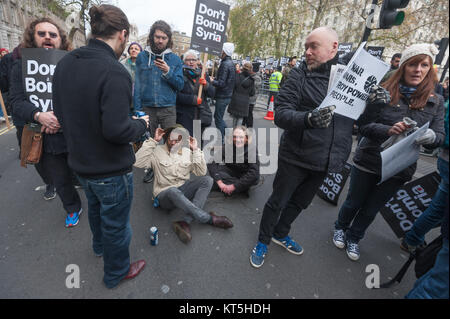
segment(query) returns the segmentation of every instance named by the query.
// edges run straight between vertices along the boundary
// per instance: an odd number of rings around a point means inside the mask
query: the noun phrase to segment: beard
[[[151,51],[156,54],[160,54],[166,50],[167,48],[167,46],[161,49],[158,48],[156,44],[152,41],[151,40],[150,45]]]
[[[125,49],[127,41],[127,39],[125,39],[120,45],[120,47],[116,50],[115,54],[116,54],[117,59],[121,59],[120,58]]]
[[[313,71],[319,68],[320,68],[320,66],[324,63],[314,62],[312,63],[307,65],[307,69],[310,71]]]

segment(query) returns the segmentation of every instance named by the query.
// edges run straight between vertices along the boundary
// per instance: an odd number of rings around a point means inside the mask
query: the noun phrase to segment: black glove
[[[389,104],[391,101],[390,95],[389,93],[386,89],[382,87],[377,85],[373,85],[370,89],[368,98],[367,103],[368,104]]]
[[[336,107],[333,105],[318,109],[314,109],[313,111],[306,114],[306,118],[308,123],[310,127],[315,128],[324,128],[328,127],[331,122],[333,116],[333,112]]]

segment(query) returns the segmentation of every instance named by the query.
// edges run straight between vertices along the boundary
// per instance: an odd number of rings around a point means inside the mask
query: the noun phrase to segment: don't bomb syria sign
[[[198,51],[220,56],[225,38],[229,12],[229,6],[221,2],[213,0],[197,0],[194,19],[191,43],[191,48]]]

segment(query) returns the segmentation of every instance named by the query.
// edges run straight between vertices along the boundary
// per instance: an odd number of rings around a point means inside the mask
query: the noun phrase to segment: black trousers
[[[280,160],[278,168],[273,184],[273,191],[264,208],[260,225],[259,236],[258,240],[268,246],[272,237],[282,238],[288,235],[292,224],[303,209],[306,209],[312,201],[318,189],[326,176],[326,172],[321,172],[313,171],[296,166]]]
[[[73,179],[72,181],[73,174],[67,163],[67,153],[56,155],[44,152],[43,153],[39,163],[35,165],[36,169],[43,180],[48,185],[54,185],[57,193],[63,204],[63,206],[67,213],[78,212],[81,208],[81,200],[73,184]]]
[[[243,118],[243,125],[249,128],[252,127],[253,127],[253,112],[255,104],[250,104],[249,107],[248,116]]]
[[[242,176],[241,176],[229,168],[224,165],[218,165],[218,169],[217,174],[219,174],[221,179],[224,184],[228,185],[235,184],[239,182]],[[250,186],[235,191],[234,193],[244,193],[248,191],[252,185],[248,185]],[[221,190],[215,182],[213,186],[214,190]]]

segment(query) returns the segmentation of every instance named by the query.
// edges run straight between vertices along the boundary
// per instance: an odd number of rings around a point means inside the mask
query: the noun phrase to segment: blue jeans
[[[93,236],[93,247],[94,253],[98,255],[103,254],[104,266],[104,282],[107,288],[114,288],[128,273],[130,265],[129,247],[132,234],[129,218],[133,195],[133,173],[100,179],[87,179],[78,176],[79,180],[83,187],[88,201],[88,213],[89,223]]]
[[[410,231],[406,233],[405,237],[406,243],[412,246],[417,246],[423,243],[425,234],[433,228],[438,226],[442,220],[448,204],[449,184],[449,163],[441,158],[439,158],[437,163],[441,178],[441,182],[435,195],[431,203],[427,208],[415,222]]]
[[[231,97],[229,98],[216,98],[216,101],[214,115],[214,119],[216,128],[221,132],[222,136],[222,140],[224,139],[225,133],[226,124],[223,119],[226,108],[230,103],[231,101]]]
[[[443,239],[443,246],[437,256],[434,266],[425,274],[417,280],[412,290],[407,294],[405,298],[410,299],[449,299],[449,243],[448,239]]]
[[[351,170],[351,175],[349,191],[347,197],[340,210],[337,221],[335,223],[335,228],[346,231],[346,239],[351,242],[358,243],[364,236],[367,229],[375,218],[379,210],[390,198],[394,196],[396,191],[403,185],[403,181],[395,178],[391,178],[377,186],[381,176],[363,171],[353,166]]]

